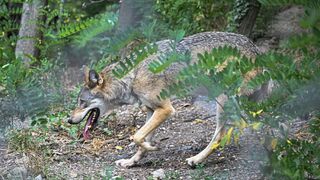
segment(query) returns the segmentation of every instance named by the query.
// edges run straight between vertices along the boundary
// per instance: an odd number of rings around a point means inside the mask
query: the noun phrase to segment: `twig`
[[[217,116],[215,115],[216,114],[212,115],[202,118],[200,119],[204,120]],[[192,119],[188,119],[183,121],[184,122],[191,122],[195,119],[193,117]]]

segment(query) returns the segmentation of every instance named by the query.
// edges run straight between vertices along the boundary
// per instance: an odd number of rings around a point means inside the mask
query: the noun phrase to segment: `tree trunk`
[[[126,31],[130,28],[134,28],[138,26],[142,21],[143,19],[151,8],[151,6],[154,0],[122,0],[121,5],[120,3],[119,22],[119,31],[122,32]]]
[[[237,32],[240,34],[242,34],[248,37],[250,36],[257,18],[261,5],[257,0],[249,0],[247,1],[248,5],[247,10],[245,14],[241,19],[239,23],[239,27],[237,28]]]
[[[42,36],[39,28],[37,24],[39,20],[41,20],[40,8],[42,8],[45,4],[46,6],[46,0],[34,0],[30,2],[25,2],[23,5],[23,11],[21,19],[21,24],[19,32],[19,40],[18,40],[16,45],[15,54],[17,58],[21,58],[24,63],[28,66],[31,60],[28,56],[31,56],[37,58],[39,55],[39,50],[36,46],[38,40],[39,41],[40,40]]]

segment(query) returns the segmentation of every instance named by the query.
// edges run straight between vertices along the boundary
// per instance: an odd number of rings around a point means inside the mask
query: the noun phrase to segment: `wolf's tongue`
[[[94,113],[92,112],[90,112],[88,119],[83,132],[83,137],[86,141],[87,140],[90,138],[90,134],[89,130],[91,127],[93,123],[93,119]]]

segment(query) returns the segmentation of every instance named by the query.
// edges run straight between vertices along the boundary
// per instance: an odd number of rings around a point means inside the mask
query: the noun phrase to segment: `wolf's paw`
[[[199,164],[202,163],[203,160],[196,156],[194,156],[186,159],[187,163],[190,167],[194,167]]]
[[[131,167],[134,165],[135,165],[135,164],[134,160],[130,159],[122,159],[115,161],[115,163],[118,167],[119,166],[126,168]]]
[[[151,145],[151,143],[149,142],[144,142],[140,144],[140,146],[148,151],[156,151],[160,149],[159,147]]]

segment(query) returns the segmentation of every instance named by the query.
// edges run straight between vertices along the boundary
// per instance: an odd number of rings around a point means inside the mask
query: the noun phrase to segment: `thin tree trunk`
[[[135,28],[136,27],[142,22],[144,17],[148,14],[149,14],[152,7],[151,7],[154,2],[154,0],[122,0],[120,5],[119,18],[119,32],[123,32],[131,28]]]
[[[21,58],[24,63],[28,66],[31,60],[28,56],[31,56],[37,58],[39,55],[39,50],[36,46],[38,40],[39,41],[40,40],[42,36],[40,30],[38,26],[37,22],[43,18],[41,18],[40,9],[46,4],[46,0],[34,0],[30,2],[25,2],[23,5],[23,11],[21,19],[21,24],[19,32],[19,40],[18,40],[16,45],[15,54],[17,58]]]
[[[138,0],[124,0],[121,2],[119,14],[119,30],[123,32],[127,30],[128,28],[135,27],[141,17],[141,14],[138,13],[138,10],[136,6],[136,1],[140,1]]]
[[[237,32],[246,36],[249,37],[251,34],[259,12],[261,5],[257,0],[248,0],[249,5],[248,5],[246,13],[241,19],[239,23],[239,28],[238,26]]]

